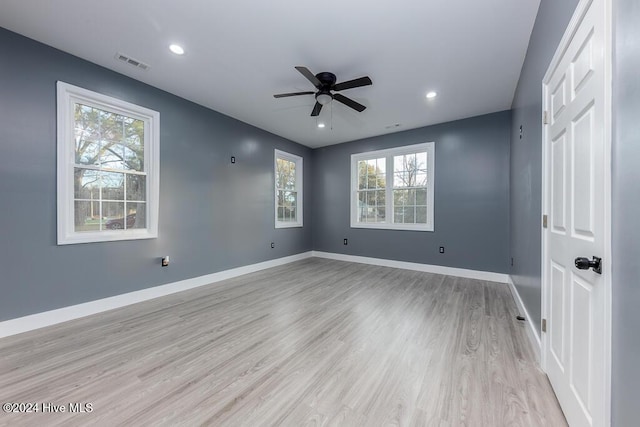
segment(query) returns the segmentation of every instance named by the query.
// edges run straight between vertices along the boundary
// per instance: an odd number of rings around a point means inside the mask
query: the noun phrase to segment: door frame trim
[[[612,311],[611,236],[611,185],[612,165],[611,161],[612,139],[612,54],[613,50],[612,13],[612,0],[602,0],[605,11],[604,23],[604,69],[605,79],[604,102],[604,172],[604,238],[605,244],[603,256],[603,269],[607,272],[603,278],[605,304],[604,311],[604,339],[606,344],[604,353],[605,371],[604,385],[605,403],[604,412],[605,426],[611,426],[611,315]],[[542,81],[542,105],[541,118],[549,110],[546,96],[551,77],[555,71],[590,6],[594,0],[580,0],[551,61]],[[548,298],[549,294],[548,272],[549,266],[547,262],[548,248],[547,229],[543,228],[541,220],[541,289],[542,293],[541,312],[543,318],[549,318]],[[541,216],[549,213],[550,181],[550,166],[546,158],[548,154],[546,144],[549,126],[542,121],[542,208]],[[541,356],[540,361],[542,369],[546,372],[547,366],[548,334],[541,332]]]

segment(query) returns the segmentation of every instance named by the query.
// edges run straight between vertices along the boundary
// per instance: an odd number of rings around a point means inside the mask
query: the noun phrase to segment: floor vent
[[[116,53],[115,58],[130,65],[141,69],[146,71],[146,70],[150,69],[150,66],[136,59],[132,58],[131,57],[121,53]]]

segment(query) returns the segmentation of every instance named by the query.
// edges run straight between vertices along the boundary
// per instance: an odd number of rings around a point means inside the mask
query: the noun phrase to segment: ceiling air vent
[[[115,58],[123,62],[146,71],[150,68],[150,66],[136,59],[132,58],[131,57],[121,53],[116,53]]]

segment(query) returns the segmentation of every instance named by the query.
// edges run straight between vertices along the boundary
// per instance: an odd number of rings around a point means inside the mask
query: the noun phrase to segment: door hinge
[[[543,215],[542,222],[543,228],[545,228],[545,230],[548,226],[548,217],[545,213],[545,215]]]
[[[549,124],[548,113],[549,112],[545,111],[543,113],[543,124]]]
[[[547,319],[542,319],[541,328],[542,332],[546,333],[547,331]]]

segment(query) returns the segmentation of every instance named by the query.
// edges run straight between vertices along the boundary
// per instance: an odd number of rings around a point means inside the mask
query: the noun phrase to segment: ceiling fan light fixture
[[[324,128],[325,126],[325,124],[323,123],[318,123],[317,126],[319,128]]]
[[[427,99],[432,99],[436,97],[437,97],[437,92],[433,91],[431,91],[427,93],[426,96]]]
[[[331,94],[327,93],[321,93],[323,92],[316,94],[316,100],[319,104],[324,105],[325,105],[332,101],[333,98]]]

